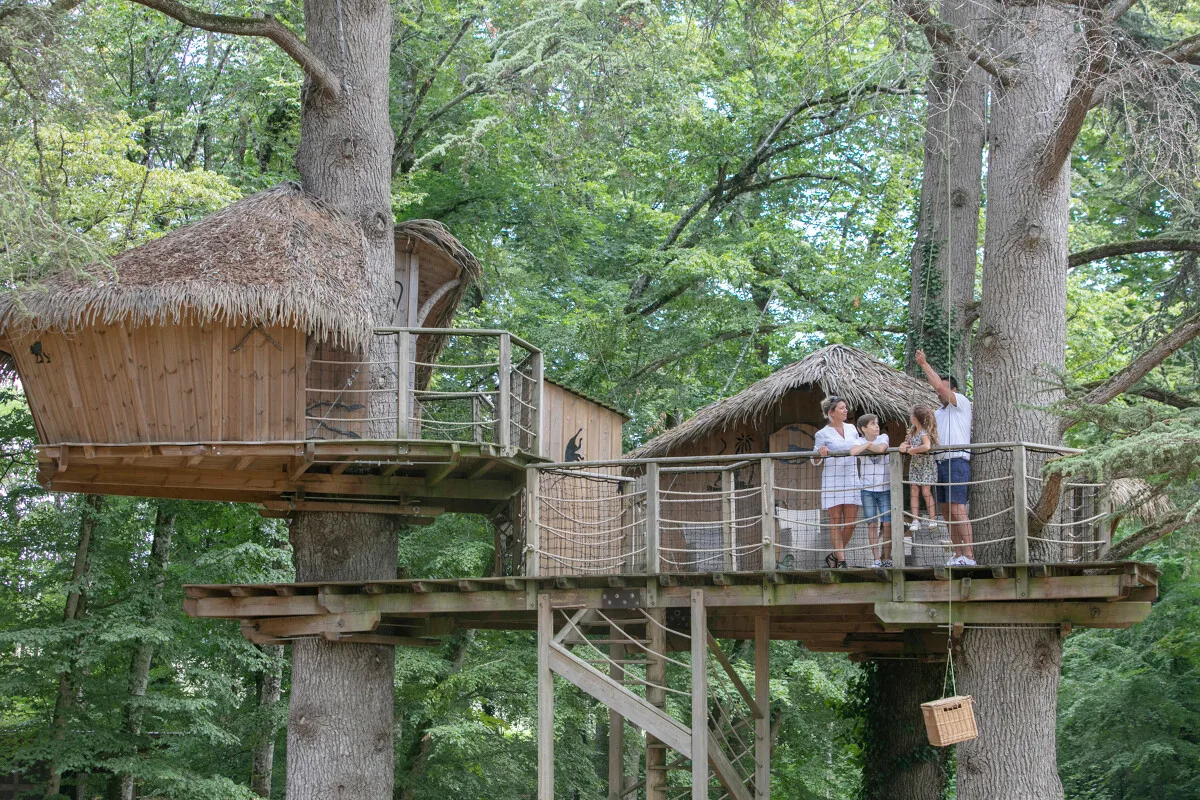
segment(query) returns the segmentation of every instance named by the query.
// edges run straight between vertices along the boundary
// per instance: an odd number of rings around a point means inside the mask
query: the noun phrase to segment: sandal
[[[841,569],[847,569],[848,565],[847,561],[843,560],[836,562],[836,568]]]
[[[839,564],[844,564],[844,561],[839,561],[833,553],[831,553],[824,559],[825,566],[831,569],[835,569],[839,567]]]

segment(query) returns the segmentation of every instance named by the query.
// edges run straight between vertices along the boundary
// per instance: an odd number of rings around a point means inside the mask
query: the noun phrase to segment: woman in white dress
[[[826,564],[832,568],[843,568],[847,566],[844,550],[852,537],[861,501],[856,459],[850,456],[850,450],[858,435],[856,428],[846,420],[851,412],[845,399],[834,395],[822,400],[821,411],[829,423],[814,435],[814,448],[821,458],[814,459],[815,464],[824,464],[822,476],[822,508],[828,512],[832,552],[826,559]]]

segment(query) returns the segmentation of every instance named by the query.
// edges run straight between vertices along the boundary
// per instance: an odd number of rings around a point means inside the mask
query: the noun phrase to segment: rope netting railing
[[[306,363],[305,408],[305,438],[322,440],[419,440],[485,443],[537,454],[539,445],[542,362],[541,352],[505,332],[444,329],[390,329],[376,329],[368,352],[352,351],[323,344],[312,348]]]
[[[684,457],[549,465],[537,468],[536,558],[526,562],[532,574],[731,572],[840,568],[934,567],[947,565],[1084,562],[1098,559],[1106,547],[1111,512],[1107,483],[1057,477],[1053,462],[1071,451],[1016,443],[936,447],[926,462],[891,449],[884,451],[825,452],[807,451],[722,457]]]

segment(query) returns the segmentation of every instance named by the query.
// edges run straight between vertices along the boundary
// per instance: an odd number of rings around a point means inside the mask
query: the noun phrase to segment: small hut
[[[760,462],[750,455],[812,451],[815,432],[825,425],[819,403],[831,394],[845,398],[851,409],[851,424],[861,413],[875,414],[894,445],[902,440],[911,406],[920,402],[936,405],[938,399],[930,386],[853,347],[832,344],[786,366],[735,395],[705,407],[689,419],[628,454],[626,458],[697,457],[697,464],[664,468],[660,471],[662,560],[682,571],[718,571],[723,567],[715,554],[723,536],[733,539],[735,569],[754,569],[760,566],[755,548],[761,537]],[[820,509],[820,470],[806,456],[774,463],[776,514],[781,550],[776,562],[817,567],[819,558],[801,544],[821,548],[826,539]],[[703,457],[732,454],[749,456],[743,461],[705,467]]]
[[[378,303],[367,276],[361,226],[287,182],[78,274],[59,274],[0,299],[0,351],[27,394],[40,440],[40,477],[53,488],[68,491],[262,502],[288,508],[345,508],[349,500],[410,508],[421,488],[483,475],[477,460],[505,460],[510,483],[476,492],[485,511],[516,491],[525,459],[540,450],[541,353],[503,331],[435,331],[450,327],[460,300],[482,271],[476,258],[439,223],[422,219],[396,225],[393,328],[374,328]]]

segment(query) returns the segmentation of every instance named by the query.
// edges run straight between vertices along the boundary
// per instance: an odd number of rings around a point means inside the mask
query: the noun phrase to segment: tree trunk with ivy
[[[928,742],[920,704],[941,696],[945,671],[945,664],[898,660],[879,660],[865,664],[866,685],[861,746],[863,750],[862,800],[940,800],[944,795],[948,777],[948,751],[930,746]]]
[[[906,370],[920,378],[914,359],[916,349],[925,349],[930,362],[940,372],[952,372],[964,387],[969,369],[969,347],[976,279],[983,155],[986,127],[987,77],[961,55],[942,50],[936,58],[927,82],[923,166],[915,243],[911,255],[912,276],[909,305],[910,333],[906,343]],[[987,10],[976,0],[942,0],[940,19],[974,37],[981,37]]]

